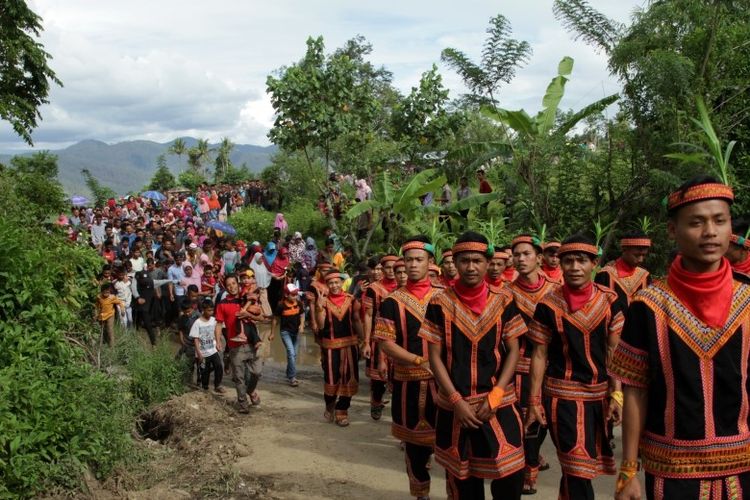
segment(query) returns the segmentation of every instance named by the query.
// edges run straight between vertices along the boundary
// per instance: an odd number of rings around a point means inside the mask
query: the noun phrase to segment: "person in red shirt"
[[[225,285],[227,293],[216,305],[215,315],[217,332],[221,333],[225,328],[232,377],[237,393],[237,404],[239,413],[249,413],[248,397],[254,406],[260,404],[260,398],[257,392],[257,385],[261,375],[262,361],[258,355],[258,350],[261,343],[257,337],[249,339],[245,332],[247,329],[238,328],[241,319],[256,319],[260,317],[259,307],[255,315],[250,311],[242,310],[243,301],[239,294],[239,285],[236,275],[230,274],[225,277]]]

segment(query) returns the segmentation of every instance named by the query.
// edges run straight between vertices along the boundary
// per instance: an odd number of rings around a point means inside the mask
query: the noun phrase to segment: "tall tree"
[[[466,54],[455,48],[447,48],[442,51],[441,59],[460,74],[465,84],[471,92],[466,98],[469,102],[477,104],[487,104],[496,105],[498,101],[500,88],[514,78],[516,70],[527,62],[532,54],[530,43],[511,38],[512,29],[509,21],[502,15],[498,15],[491,18],[487,32],[488,36],[483,46],[481,59],[479,63],[472,62]]]
[[[178,156],[178,160],[181,160],[182,155],[186,154],[188,151],[185,143],[182,138],[178,138],[173,141],[168,150],[169,153]],[[179,169],[182,170],[182,167]]]
[[[175,187],[176,183],[175,177],[167,167],[166,158],[164,154],[158,156],[157,161],[157,168],[150,182],[149,187],[150,190],[162,191],[166,191]]]
[[[226,176],[227,172],[232,168],[232,163],[230,157],[231,153],[235,146],[235,144],[228,138],[224,136],[216,150],[217,155],[215,161],[215,177],[217,180],[222,179]]]
[[[108,199],[116,196],[116,193],[111,188],[102,185],[99,181],[88,169],[84,168],[81,171],[87,186],[91,192],[95,200],[95,206],[101,207],[107,204]]]
[[[42,32],[41,18],[32,11],[23,0],[5,0],[0,8],[0,118],[9,121],[15,132],[29,144],[33,145],[31,134],[41,116],[38,108],[47,102],[51,83],[63,85],[48,64],[48,60],[52,58],[35,39]]]

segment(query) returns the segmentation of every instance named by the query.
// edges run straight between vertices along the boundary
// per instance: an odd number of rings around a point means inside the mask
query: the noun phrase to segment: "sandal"
[[[381,404],[377,405],[371,406],[371,418],[374,420],[379,421],[382,416],[383,411],[384,407],[384,404]]]
[[[350,423],[348,417],[341,417],[336,419],[336,424],[340,427],[346,427],[350,425]]]
[[[323,415],[324,420],[325,420],[330,423],[331,423],[335,420],[334,419],[333,413],[328,410],[326,410]]]
[[[291,378],[293,379],[289,380],[289,385],[292,387],[298,387],[299,385],[299,381],[295,378]]]
[[[250,399],[251,402],[253,406],[259,406],[261,402],[260,396],[255,391],[254,393],[249,395]]]

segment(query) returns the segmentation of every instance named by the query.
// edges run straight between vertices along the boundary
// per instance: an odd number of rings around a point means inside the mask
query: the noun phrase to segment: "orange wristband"
[[[453,405],[462,400],[463,398],[459,392],[455,390],[449,397],[449,402]]]
[[[490,409],[494,410],[499,407],[502,401],[504,394],[504,389],[500,387],[496,386],[488,393],[487,399]]]

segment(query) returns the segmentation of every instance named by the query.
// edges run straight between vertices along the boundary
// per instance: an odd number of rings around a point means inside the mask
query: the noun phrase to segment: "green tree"
[[[35,39],[42,30],[41,18],[28,8],[27,3],[22,0],[6,0],[2,5],[0,19],[0,118],[9,122],[16,133],[30,145],[33,145],[31,133],[37,126],[37,121],[40,117],[39,107],[47,102],[51,83],[62,84],[48,64],[51,57]]]
[[[498,15],[490,19],[490,25],[486,31],[488,35],[483,47],[481,61],[477,63],[472,62],[466,54],[454,48],[447,48],[442,51],[441,59],[459,73],[471,93],[465,97],[468,103],[497,105],[500,88],[512,80],[517,69],[528,61],[533,51],[529,43],[511,38],[512,29],[509,21],[503,15]]]
[[[106,205],[108,199],[116,197],[115,191],[108,187],[102,185],[96,177],[92,175],[90,171],[84,168],[81,171],[87,186],[91,192],[94,198],[96,207],[100,207]]]
[[[209,160],[209,157],[211,150],[207,139],[199,139],[196,146],[189,148],[187,152],[188,156],[188,163],[192,170],[201,175],[204,179],[206,176],[206,172],[204,168],[204,163]]]
[[[184,141],[182,138],[176,138],[170,146],[168,150],[169,154],[173,154],[177,156],[181,163],[181,157],[188,152],[188,150]],[[182,167],[179,168],[182,170]]]
[[[420,80],[419,87],[413,87],[408,95],[399,101],[393,112],[393,127],[395,139],[403,145],[403,149],[410,161],[414,162],[418,152],[432,150],[438,146],[444,138],[458,126],[461,114],[449,114],[446,108],[449,93],[442,83],[442,78],[434,64],[431,69],[423,74]]]
[[[149,187],[150,190],[162,191],[166,191],[175,187],[176,185],[176,179],[167,166],[165,154],[160,154],[157,159],[157,168],[150,182]]]
[[[215,159],[215,179],[226,182],[224,179],[228,172],[232,167],[232,163],[230,157],[231,153],[235,146],[235,145],[228,137],[223,137],[216,151],[217,155]]]
[[[0,208],[2,217],[8,217],[12,213],[15,217],[36,221],[43,220],[52,215],[56,215],[65,209],[67,205],[67,200],[63,189],[57,180],[58,169],[56,156],[45,152],[39,152],[29,157],[23,156],[16,156],[12,158],[8,167],[0,165],[0,178],[4,187],[0,192]]]
[[[179,183],[186,188],[194,192],[196,191],[199,186],[207,182],[206,178],[198,171],[194,170],[188,170],[179,174],[178,179]]]

